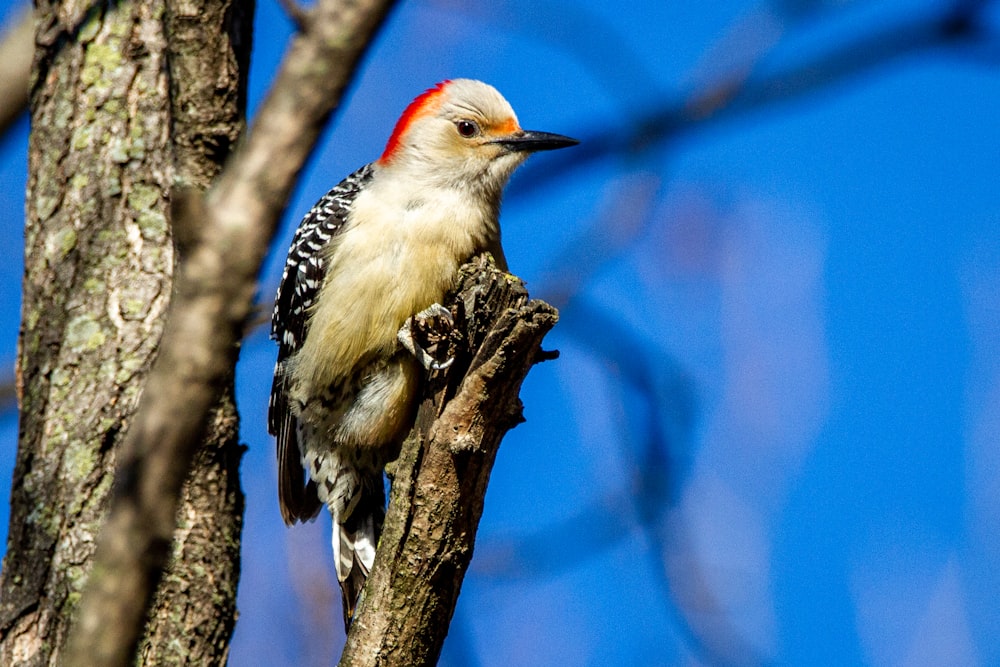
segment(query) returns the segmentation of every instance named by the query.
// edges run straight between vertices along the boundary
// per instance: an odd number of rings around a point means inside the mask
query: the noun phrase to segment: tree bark
[[[311,9],[305,32],[295,39],[251,132],[204,197],[190,187],[174,190],[173,223],[183,255],[156,360],[147,378],[139,405],[123,443],[107,518],[98,537],[94,561],[61,662],[67,666],[126,667],[144,628],[145,613],[164,564],[166,548],[175,532],[181,485],[211,418],[212,409],[231,377],[244,327],[251,312],[259,268],[293,184],[320,131],[337,104],[367,45],[392,4],[389,0],[321,0]]]
[[[155,355],[171,293],[175,255],[168,213],[170,192],[176,180],[205,188],[242,130],[251,5],[231,2],[171,2],[38,4],[32,94],[25,258],[18,383],[21,415],[8,544],[0,584],[0,665],[45,665],[59,663],[65,637],[90,569],[97,533],[107,508],[118,450]],[[159,664],[170,664],[179,646],[206,664],[222,662],[234,620],[242,499],[237,476],[240,453],[231,390],[215,409],[212,425],[184,493],[183,526],[172,547],[173,561],[152,616],[144,654]],[[195,22],[204,25],[200,52],[179,38]],[[216,602],[207,613],[192,614],[191,591]],[[197,91],[198,85],[220,86],[232,92],[222,102]],[[217,138],[215,151],[200,150],[204,138]]]
[[[435,330],[418,326],[415,335],[424,347],[439,348],[436,357],[454,357],[454,363],[429,384],[414,430],[392,468],[393,481],[390,504],[373,568],[340,662],[341,667],[434,665],[437,661],[472,553],[486,489],[499,444],[505,433],[523,420],[519,389],[532,364],[555,355],[541,351],[540,342],[557,320],[557,312],[544,301],[530,300],[521,281],[497,269],[487,257],[479,257],[463,268],[463,279],[451,304],[456,329],[443,340]]]

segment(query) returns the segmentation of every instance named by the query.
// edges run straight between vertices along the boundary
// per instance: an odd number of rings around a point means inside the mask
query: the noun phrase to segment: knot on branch
[[[438,359],[454,359],[454,364],[432,375],[427,394],[443,410],[446,404],[457,392],[463,380],[486,365],[486,372],[493,376],[499,369],[511,369],[512,363],[524,370],[517,380],[518,387],[532,364],[558,357],[558,352],[541,350],[540,341],[558,319],[558,313],[554,307],[540,300],[531,300],[522,279],[498,269],[491,255],[483,254],[472,259],[461,268],[456,286],[444,301],[452,317],[447,323],[436,317],[416,322],[412,330],[415,341]],[[517,418],[511,426],[524,420]],[[512,399],[518,399],[515,390]]]

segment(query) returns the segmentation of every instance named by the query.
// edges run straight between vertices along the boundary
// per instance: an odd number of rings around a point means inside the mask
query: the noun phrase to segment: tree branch
[[[431,383],[418,415],[417,424],[394,467],[391,500],[375,563],[340,663],[342,667],[377,665],[433,665],[437,661],[471,556],[491,469],[503,434],[522,420],[518,391],[531,365],[546,357],[539,345],[558,318],[555,309],[540,300],[529,300],[522,282],[496,269],[491,261],[481,256],[463,268],[463,280],[452,305],[458,333],[450,343],[455,363]]]
[[[390,0],[361,0],[354,2],[324,0],[316,5],[309,29],[295,39],[249,138],[204,200],[186,191],[174,193],[174,223],[188,229],[201,228],[187,258],[182,259],[160,350],[124,445],[108,519],[100,534],[94,564],[64,658],[67,666],[101,665],[126,667],[131,661],[155,584],[162,570],[175,523],[178,494],[196,447],[205,431],[208,416],[235,362],[244,325],[251,308],[257,272],[294,183],[321,130],[335,107],[364,51],[392,4]]]
[[[28,10],[22,12],[14,25],[4,33],[0,42],[0,135],[4,134],[14,122],[26,110],[28,103],[29,83],[35,34],[32,11]]]

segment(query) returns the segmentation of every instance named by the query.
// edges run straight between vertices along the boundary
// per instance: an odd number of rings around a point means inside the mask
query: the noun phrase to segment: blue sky
[[[624,150],[552,178],[565,166],[556,155],[539,155],[513,182],[503,215],[506,253],[535,296],[556,300],[564,318],[546,341],[563,355],[533,370],[522,392],[527,420],[505,438],[491,482],[477,550],[441,663],[449,665],[984,665],[1000,663],[1000,524],[1000,344],[1000,123],[1000,83],[994,59],[1000,30],[995,2],[987,12],[985,48],[923,48],[773,105],[734,115],[639,152]],[[942,11],[940,2],[631,3],[505,1],[489,5],[428,0],[401,4],[379,38],[337,119],[304,174],[262,278],[261,302],[270,301],[294,226],[313,201],[358,166],[377,157],[399,113],[413,96],[441,79],[465,76],[492,82],[512,102],[524,126],[579,137],[622,136],[640,113],[678,100],[750,62],[754,82],[877,32]],[[286,530],[277,509],[273,443],[263,423],[275,347],[258,331],[246,342],[238,371],[247,509],[239,619],[232,649],[232,665],[329,664],[340,648],[339,606],[325,521]],[[15,349],[27,123],[0,142],[0,230],[11,261],[3,263],[0,360],[11,365]],[[256,109],[291,29],[274,1],[259,5],[249,104]],[[15,417],[0,419],[0,491],[8,491],[16,437]]]

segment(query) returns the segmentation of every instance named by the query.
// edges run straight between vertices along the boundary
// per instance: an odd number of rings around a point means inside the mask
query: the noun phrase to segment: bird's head
[[[514,170],[533,152],[567,147],[579,143],[575,139],[551,133],[522,130],[511,106],[495,88],[482,82],[468,79],[456,79],[443,82],[421,94],[406,109],[397,123],[379,163],[382,167],[405,169],[442,186],[476,185],[499,193]]]

